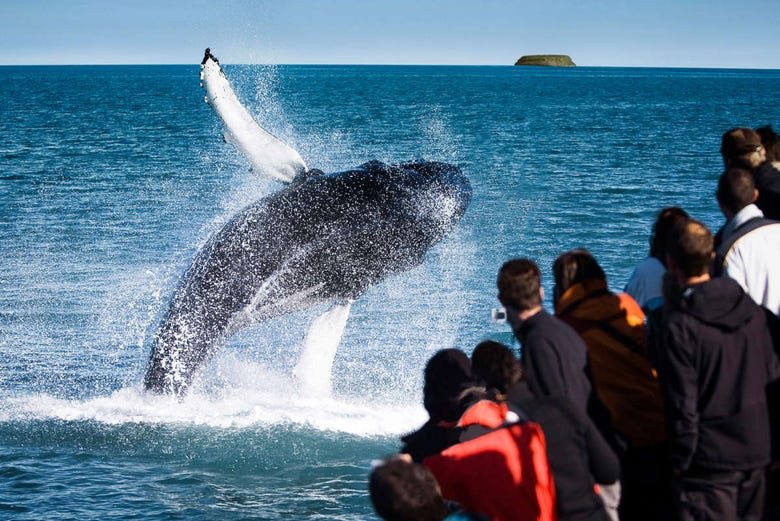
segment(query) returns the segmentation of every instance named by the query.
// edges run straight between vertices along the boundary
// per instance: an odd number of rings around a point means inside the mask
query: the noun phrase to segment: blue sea
[[[458,347],[468,352],[484,338],[509,339],[507,326],[489,320],[496,303],[495,274],[504,260],[514,256],[532,257],[541,265],[547,295],[552,295],[551,264],[557,255],[572,248],[587,247],[604,266],[612,289],[621,290],[635,264],[647,255],[649,231],[658,209],[677,204],[715,229],[723,222],[713,195],[722,164],[718,152],[721,134],[732,126],[780,125],[780,71],[678,69],[401,66],[224,66],[237,94],[262,125],[299,150],[308,165],[330,172],[343,170],[373,159],[394,163],[419,158],[457,163],[469,177],[474,191],[471,206],[454,232],[430,251],[422,265],[371,287],[354,305],[334,366],[330,396],[301,396],[291,377],[308,323],[324,309],[314,309],[255,325],[234,336],[205,369],[185,400],[144,394],[140,384],[152,340],[175,285],[200,246],[238,210],[282,186],[254,176],[241,156],[222,140],[220,123],[203,98],[197,65],[0,67],[0,500],[0,520],[95,519],[174,520],[375,519],[366,491],[371,461],[399,450],[399,436],[425,421],[420,385],[424,363],[439,348]]]

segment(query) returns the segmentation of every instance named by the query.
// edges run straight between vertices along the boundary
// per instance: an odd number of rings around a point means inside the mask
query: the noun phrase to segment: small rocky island
[[[515,64],[517,66],[541,66],[564,67],[573,67],[576,65],[568,55],[525,55],[518,59]]]

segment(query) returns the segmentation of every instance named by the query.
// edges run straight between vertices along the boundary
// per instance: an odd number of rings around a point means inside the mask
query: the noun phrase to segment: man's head
[[[770,125],[766,125],[758,128],[756,130],[760,137],[763,146],[766,152],[766,157],[768,161],[780,161],[780,138]]]
[[[766,161],[766,152],[762,144],[760,135],[751,128],[744,127],[732,129],[722,135],[721,154],[726,167],[735,166],[751,169],[757,168]]]
[[[746,206],[756,201],[758,195],[751,172],[743,168],[732,167],[727,169],[719,178],[716,194],[717,199],[722,211],[727,218],[730,218]]]
[[[529,259],[520,258],[508,260],[500,269],[497,278],[498,299],[509,311],[510,316],[518,312],[528,311],[541,306],[543,293],[541,287],[541,273],[536,263]]]
[[[586,249],[576,249],[562,254],[554,261],[553,268],[553,273],[555,282],[553,299],[556,304],[565,291],[573,285],[590,280],[601,280],[606,281],[606,275],[594,257]]]
[[[505,394],[510,388],[522,379],[523,375],[522,369],[519,361],[512,351],[505,345],[494,341],[486,340],[477,345],[471,356],[473,371],[485,381],[487,385]]]
[[[394,457],[386,460],[371,472],[369,483],[370,498],[378,515],[388,521],[439,521],[444,519],[448,514],[446,505],[439,491],[438,486],[433,476],[426,467],[402,457]]]
[[[714,242],[712,234],[703,223],[693,219],[687,219],[677,222],[669,235],[667,247],[667,261],[669,270],[681,281],[708,275],[713,257],[713,248]]]

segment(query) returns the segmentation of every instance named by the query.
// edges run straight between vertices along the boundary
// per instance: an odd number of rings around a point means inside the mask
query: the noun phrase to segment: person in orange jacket
[[[671,490],[669,486],[670,461],[662,394],[656,371],[648,357],[645,315],[635,300],[626,293],[616,294],[608,290],[606,274],[588,250],[578,249],[561,254],[553,264],[555,284],[553,294],[556,316],[576,330],[586,343],[591,372],[597,396],[610,412],[613,429],[626,440],[627,447],[622,456],[621,496],[619,509],[621,520],[665,519],[671,509]]]

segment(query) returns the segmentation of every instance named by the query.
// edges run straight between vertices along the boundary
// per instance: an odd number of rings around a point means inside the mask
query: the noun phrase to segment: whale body
[[[290,184],[243,209],[214,234],[200,250],[178,284],[155,338],[143,386],[154,393],[184,394],[201,366],[237,331],[254,323],[324,303],[344,303],[354,301],[370,286],[395,273],[406,271],[422,263],[426,252],[454,228],[470,203],[471,189],[468,179],[456,166],[440,162],[418,161],[394,164],[372,161],[345,172],[326,174],[318,170],[301,168],[302,160],[295,159],[290,171],[298,171]],[[271,144],[284,152],[285,144]]]

